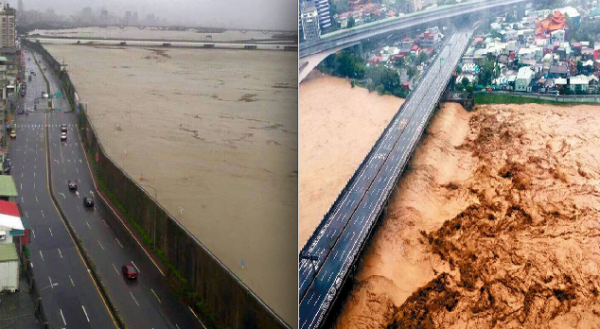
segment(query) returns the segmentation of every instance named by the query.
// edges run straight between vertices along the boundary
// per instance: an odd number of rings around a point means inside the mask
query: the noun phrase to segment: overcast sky
[[[112,14],[122,16],[126,10],[137,11],[140,19],[145,18],[147,14],[153,13],[160,18],[164,17],[172,23],[180,22],[208,27],[216,27],[293,30],[297,29],[298,0],[51,0],[23,0],[25,10],[34,9],[42,11],[52,7],[57,14],[69,15],[79,11],[83,8],[88,6],[94,9],[105,8]],[[11,7],[17,8],[17,0],[7,0]]]

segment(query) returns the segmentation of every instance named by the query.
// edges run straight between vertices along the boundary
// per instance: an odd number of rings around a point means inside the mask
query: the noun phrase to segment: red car
[[[122,271],[124,276],[129,279],[136,279],[138,275],[138,272],[135,267],[131,264],[126,264],[122,266]]]

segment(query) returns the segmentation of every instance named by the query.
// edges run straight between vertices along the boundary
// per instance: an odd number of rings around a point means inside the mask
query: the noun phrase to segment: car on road
[[[89,208],[94,207],[94,201],[91,197],[87,196],[83,198],[83,201],[84,207]]]
[[[24,114],[25,112],[24,108],[19,108],[17,113],[20,114]]]
[[[67,139],[67,134],[63,132],[60,137],[61,141],[66,141]]]
[[[65,124],[61,124],[61,132],[65,132],[66,134],[67,130],[67,125]]]
[[[122,266],[122,271],[124,276],[128,279],[136,279],[138,276],[138,272],[136,268],[131,264],[126,264]]]
[[[12,163],[11,163],[10,159],[5,159],[3,163],[3,170],[5,174],[10,174],[10,171],[12,167]]]
[[[35,72],[32,68],[30,71],[30,74],[35,74]]]
[[[10,138],[12,139],[16,139],[16,130],[13,129],[10,133]]]
[[[76,191],[78,186],[76,181],[72,181],[70,179],[68,182],[68,186],[69,190],[74,191]]]

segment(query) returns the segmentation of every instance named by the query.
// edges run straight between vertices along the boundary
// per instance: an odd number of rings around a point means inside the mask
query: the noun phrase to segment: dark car
[[[67,139],[67,134],[64,132],[62,132],[60,137],[61,141],[66,141]]]
[[[69,180],[68,182],[68,186],[69,190],[74,191],[76,191],[78,186],[77,187],[77,182]]]
[[[136,279],[138,276],[138,272],[135,267],[131,264],[126,264],[122,266],[122,271],[124,276],[129,279]]]
[[[19,108],[17,113],[20,114],[24,114],[25,112],[24,108]]]
[[[67,132],[67,125],[65,124],[61,124],[61,132]]]
[[[10,174],[10,172],[12,165],[10,159],[6,159],[3,163],[3,170],[5,174]]]
[[[89,208],[94,207],[94,202],[92,198],[88,196],[87,196],[83,198],[83,202],[84,206],[85,207]]]

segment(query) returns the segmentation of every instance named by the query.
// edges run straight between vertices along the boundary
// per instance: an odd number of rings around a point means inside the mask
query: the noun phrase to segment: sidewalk
[[[35,316],[35,306],[33,298],[33,295],[28,293],[30,287],[24,275],[22,275],[20,279],[20,292],[0,294],[0,329],[31,329],[44,328],[43,324],[39,323]]]

